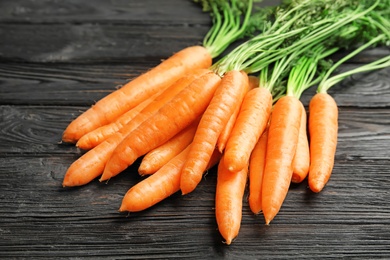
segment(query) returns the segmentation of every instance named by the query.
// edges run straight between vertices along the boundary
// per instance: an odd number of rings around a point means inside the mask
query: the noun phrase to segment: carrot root
[[[292,183],[299,183],[303,181],[307,176],[309,171],[310,163],[310,155],[308,139],[307,132],[307,117],[305,108],[302,103],[301,108],[302,111],[301,116],[299,134],[296,153],[294,157],[293,164],[293,168]]]
[[[337,143],[338,125],[338,107],[333,97],[326,93],[317,93],[311,100],[309,106],[309,127],[310,149],[310,158],[311,162],[308,176],[309,188],[314,192],[318,193],[324,188],[330,177],[333,169]]]
[[[208,162],[216,146],[218,137],[232,114],[236,106],[240,105],[248,87],[248,79],[246,74],[234,70],[225,73],[218,88],[217,88],[211,101],[201,118],[192,143],[190,149],[187,161],[183,167],[181,178],[181,190],[183,195],[187,194],[193,191],[200,182]]]
[[[225,243],[229,245],[232,243],[233,239],[237,237],[240,229],[242,217],[242,213],[243,197],[247,179],[248,167],[233,173],[226,168],[222,158],[218,166],[217,184],[216,188],[215,205],[215,213],[219,232],[225,240]]]
[[[259,140],[253,150],[250,158],[249,167],[249,196],[248,201],[251,211],[255,214],[259,214],[262,209],[262,188],[265,163],[265,159],[267,147],[268,129],[266,129],[261,136]]]
[[[268,89],[262,88],[254,88],[247,93],[242,103],[241,108],[231,134],[228,140],[225,150],[225,158],[224,163],[227,163],[227,167],[231,172],[236,172],[244,168],[248,164],[251,152],[267,125],[271,111],[272,105],[272,96]]]
[[[296,98],[292,96],[284,96],[277,101],[273,110],[268,131],[268,136],[266,158],[266,162],[264,171],[262,193],[262,208],[265,221],[267,225],[272,221],[279,211],[285,199],[291,182],[292,174],[292,163],[296,150],[298,139],[301,115],[301,102]]]

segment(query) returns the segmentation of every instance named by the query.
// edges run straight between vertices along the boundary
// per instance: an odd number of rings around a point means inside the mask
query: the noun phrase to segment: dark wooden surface
[[[340,107],[339,140],[334,170],[330,182],[320,194],[313,194],[308,190],[306,182],[291,187],[282,209],[270,226],[265,226],[262,216],[254,216],[245,201],[241,228],[238,238],[229,246],[224,245],[218,232],[213,211],[216,179],[215,168],[210,171],[196,191],[184,197],[178,193],[147,211],[127,215],[117,211],[124,193],[141,179],[136,172],[137,163],[106,184],[95,181],[83,187],[63,190],[60,183],[68,166],[83,153],[73,146],[60,143],[62,132],[69,122],[96,101],[136,75],[145,71],[181,48],[200,43],[210,24],[209,16],[201,11],[200,7],[188,0],[140,1],[113,0],[109,1],[1,0],[0,8],[0,258],[106,258],[110,259],[133,258],[261,259],[390,258],[390,68],[353,76],[330,90]],[[342,69],[347,69],[389,53],[389,49],[379,48],[361,54]],[[311,88],[302,98],[306,106],[315,89]]]

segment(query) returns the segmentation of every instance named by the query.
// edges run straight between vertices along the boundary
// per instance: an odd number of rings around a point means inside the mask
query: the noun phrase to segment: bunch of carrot
[[[370,46],[386,43],[390,38],[390,27],[382,12],[385,7],[378,0],[374,4],[360,3],[357,7],[347,0],[339,1],[336,7],[331,0],[311,0],[289,1],[276,7],[261,10],[253,15],[251,1],[246,1],[244,6],[237,0],[226,1],[203,1],[203,7],[213,15],[213,26],[206,36],[202,46],[193,46],[178,52],[157,66],[101,100],[71,123],[63,134],[63,141],[73,143],[87,152],[70,166],[63,180],[63,187],[84,185],[100,176],[100,181],[108,181],[141,158],[139,174],[147,177],[129,189],[122,200],[120,211],[140,211],[150,207],[179,191],[184,195],[195,190],[207,170],[217,165],[215,212],[219,230],[228,245],[238,235],[242,214],[242,206],[245,189],[249,179],[249,205],[254,214],[263,213],[267,225],[278,214],[291,182],[299,183],[308,177],[309,187],[314,192],[320,192],[329,180],[333,167],[337,141],[337,105],[331,96],[325,93],[329,88],[344,78],[354,73],[390,66],[388,57],[349,72],[330,77],[331,73],[342,63],[357,53]],[[309,137],[306,132],[307,120],[305,108],[299,99],[304,90],[317,84],[319,93],[310,101],[308,122]],[[362,46],[332,66],[324,60],[342,48],[356,46],[357,38]],[[212,65],[212,60],[226,50],[230,43],[247,36],[256,30],[262,31],[244,42]]]

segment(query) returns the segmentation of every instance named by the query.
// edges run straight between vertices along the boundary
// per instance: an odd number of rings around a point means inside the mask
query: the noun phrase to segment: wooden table
[[[132,258],[194,258],[261,259],[390,258],[390,68],[353,76],[330,90],[339,105],[339,142],[333,174],[326,188],[319,194],[310,193],[306,182],[291,187],[283,207],[270,226],[266,226],[262,217],[252,215],[245,200],[241,230],[238,237],[230,246],[225,245],[218,231],[213,211],[216,179],[215,169],[211,170],[194,192],[186,196],[176,194],[148,210],[128,215],[117,211],[122,197],[129,188],[140,180],[135,165],[106,184],[96,180],[85,186],[73,189],[63,189],[61,185],[65,170],[83,153],[72,145],[60,144],[61,134],[69,122],[95,102],[127,81],[152,67],[176,51],[189,45],[200,44],[210,25],[209,16],[201,11],[199,6],[187,0],[141,1],[127,1],[123,0],[67,1],[1,0],[0,8],[0,258],[107,258],[111,259]],[[342,68],[351,68],[389,53],[389,49],[379,48],[362,53]],[[314,92],[312,88],[301,98],[306,106]]]

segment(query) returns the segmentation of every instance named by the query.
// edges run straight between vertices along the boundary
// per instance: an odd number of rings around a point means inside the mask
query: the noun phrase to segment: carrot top
[[[274,20],[264,27],[263,31],[240,45],[213,65],[212,68],[220,75],[229,70],[242,70],[249,74],[258,72],[269,66],[274,66],[277,61],[281,66],[281,59],[286,59],[285,57],[291,54],[296,55],[299,59],[298,53],[301,53],[310,46],[315,46],[314,43],[323,45],[329,50],[333,48],[340,49],[366,42],[376,35],[378,31],[386,31],[388,28],[386,21],[387,17],[385,10],[385,6],[378,0],[374,2],[368,1],[361,1],[357,2],[345,0],[336,1],[326,0],[298,0],[296,1],[284,1],[282,5],[275,7],[272,11],[272,15]],[[292,64],[297,60],[290,59],[288,64]],[[288,71],[287,66],[284,71]]]
[[[231,43],[246,36],[251,34],[259,28],[265,19],[263,15],[262,9],[253,14],[252,12],[254,0],[195,0],[195,2],[200,2],[205,12],[209,12],[212,19],[212,26],[206,35],[203,40],[203,45],[209,52],[212,58],[215,58],[223,53]]]

